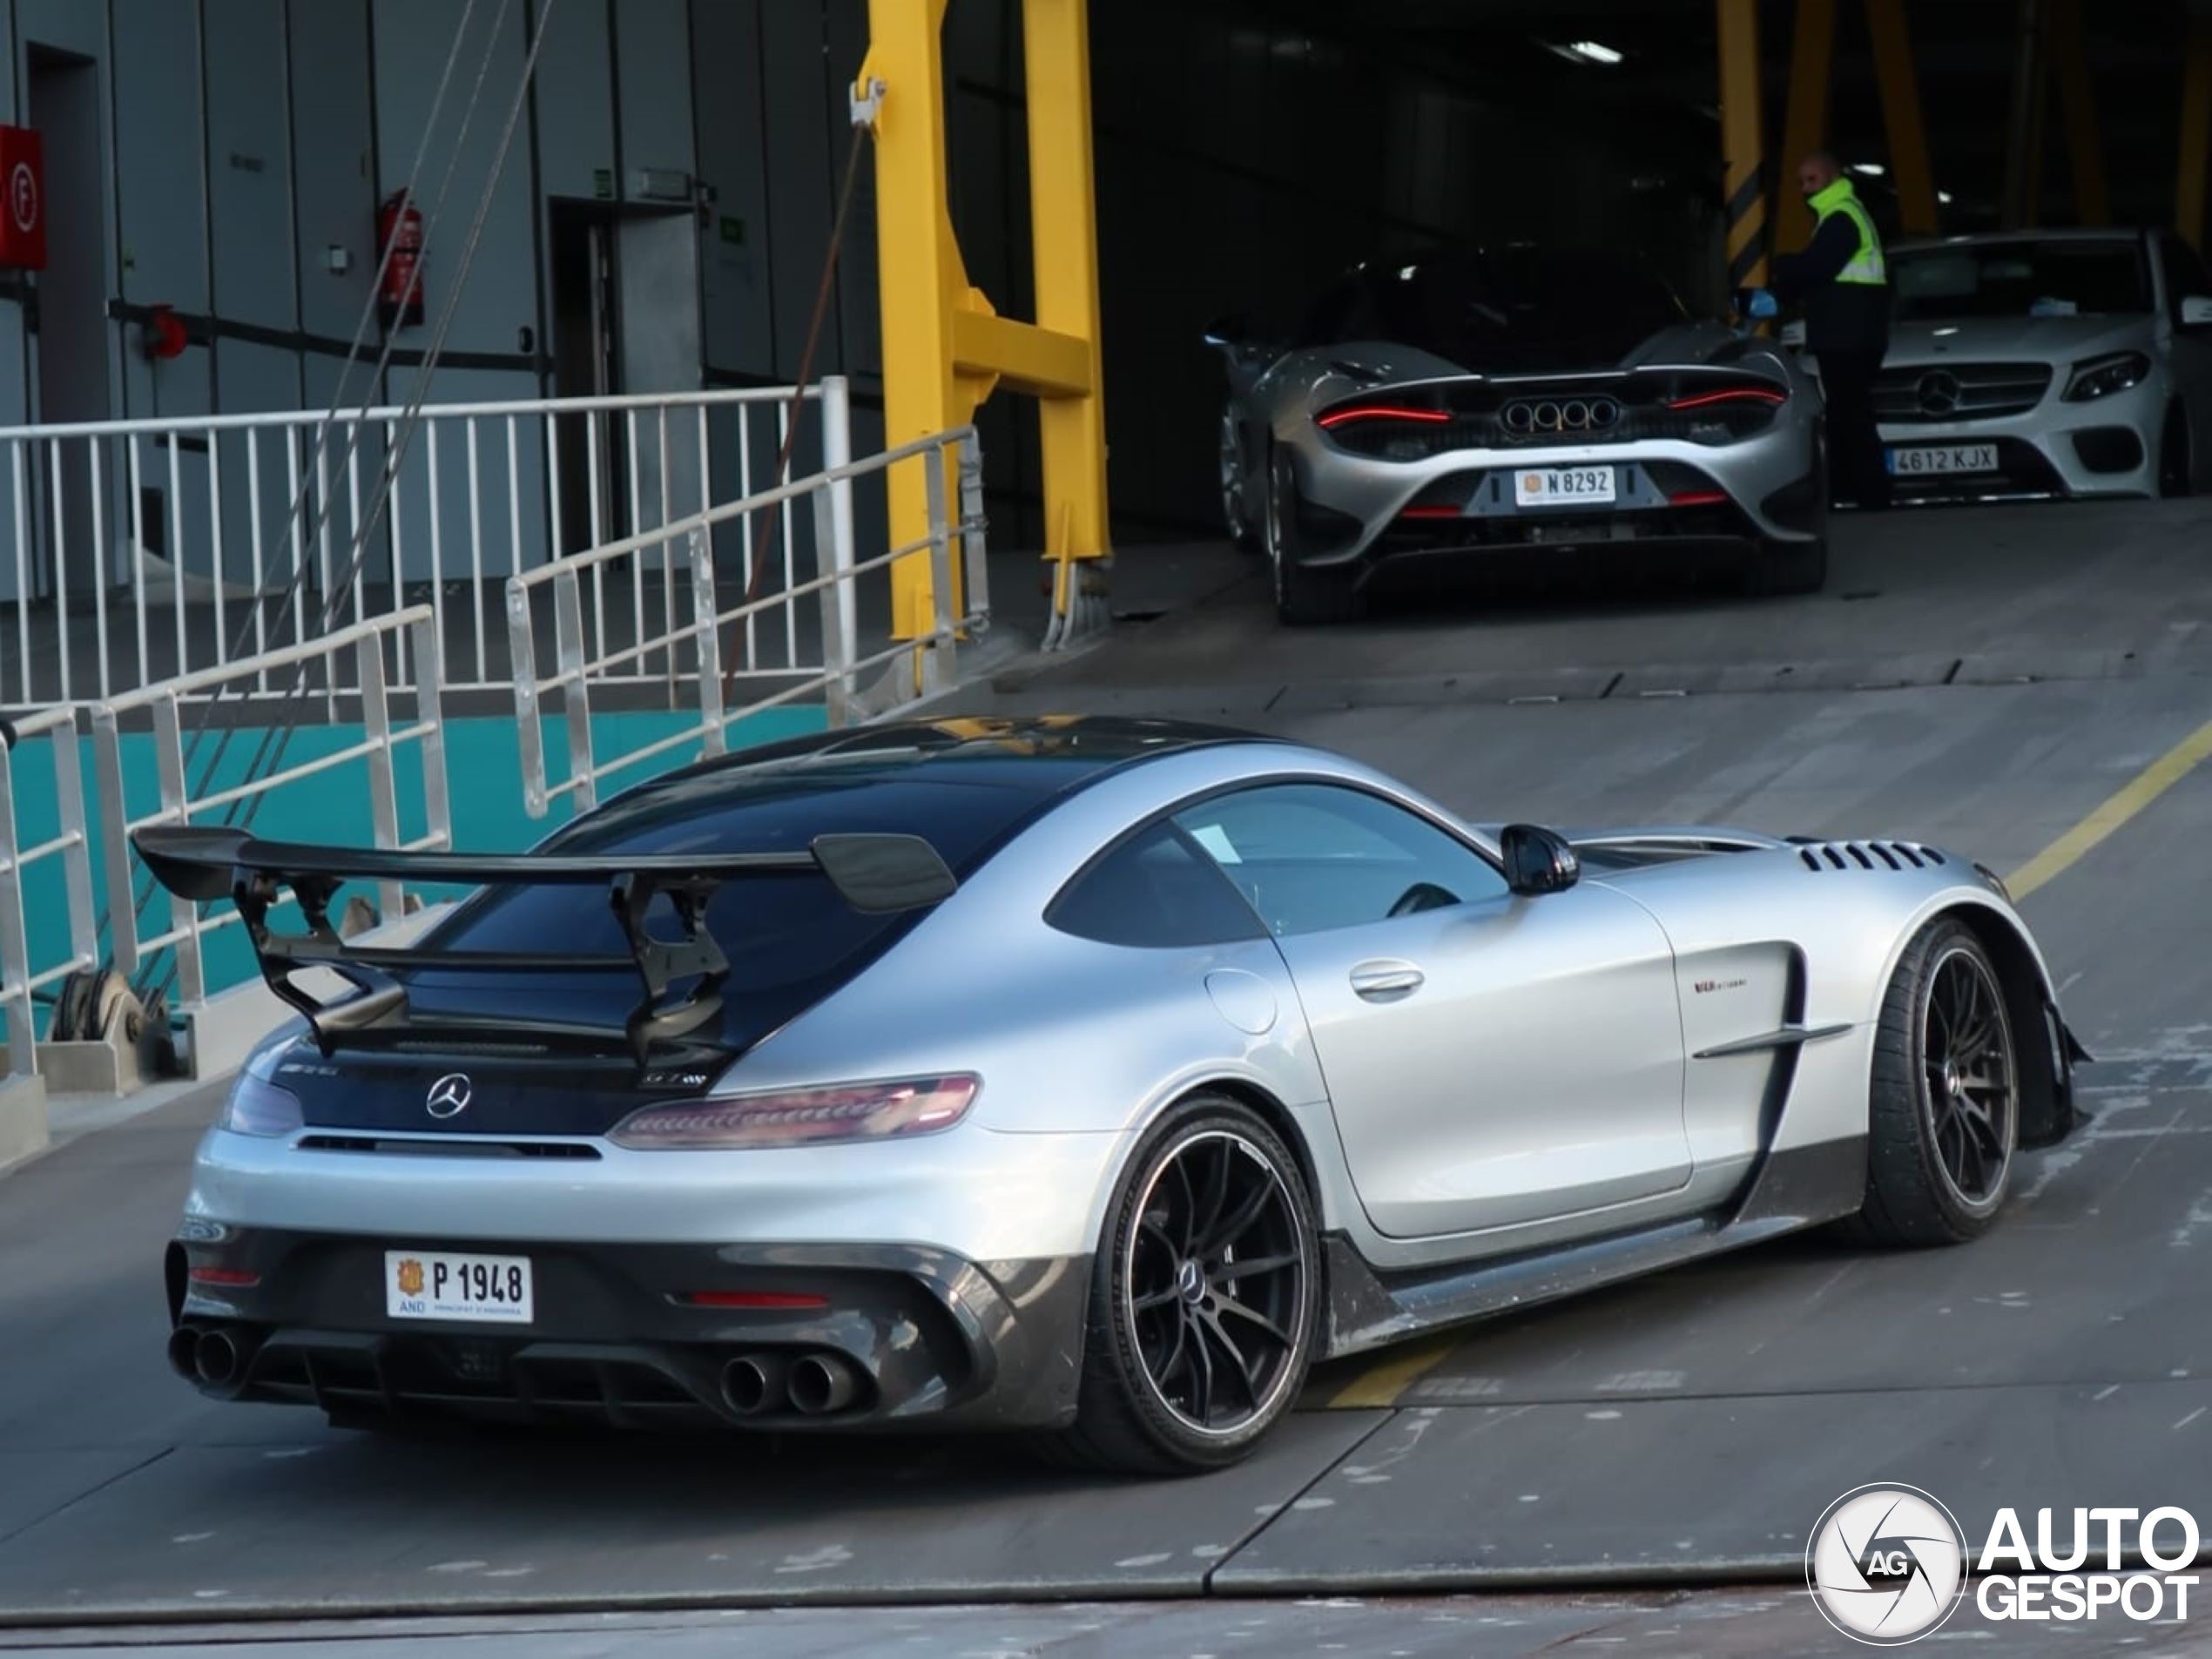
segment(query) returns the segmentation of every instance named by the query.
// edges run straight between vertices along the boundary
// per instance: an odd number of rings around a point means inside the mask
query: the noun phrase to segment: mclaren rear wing
[[[271,990],[307,1018],[319,1048],[415,1045],[445,1037],[479,1043],[502,1039],[585,1052],[626,1051],[642,1068],[653,1050],[692,1036],[718,1016],[730,963],[704,922],[707,902],[725,884],[765,875],[819,874],[855,910],[883,915],[930,907],[953,894],[957,880],[932,846],[914,835],[824,833],[803,851],[710,855],[495,855],[341,848],[260,840],[239,828],[158,826],[138,830],[132,841],[158,882],[175,896],[199,903],[235,902]],[[330,901],[347,881],[385,880],[464,886],[603,886],[629,948],[624,956],[361,946],[341,939],[327,917]],[[571,974],[635,973],[641,998],[624,1016],[620,1029],[509,1019],[410,1019],[405,971]],[[302,968],[327,968],[356,988],[356,995],[321,1001],[292,978]],[[305,917],[305,932],[279,933],[267,921],[288,889]],[[644,925],[654,900],[665,896],[678,922],[675,938],[658,936]]]

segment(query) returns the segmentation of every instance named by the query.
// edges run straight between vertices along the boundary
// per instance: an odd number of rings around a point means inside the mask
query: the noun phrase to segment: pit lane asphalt
[[[1996,1507],[2181,1504],[2212,1523],[2212,1018],[2204,1011],[2212,778],[2191,772],[2025,903],[2096,1063],[2082,1075],[2091,1123],[2074,1143],[2022,1159],[2019,1197],[1993,1235],[1964,1250],[1884,1256],[1800,1239],[1474,1328],[1426,1347],[1325,1369],[1283,1435],[1243,1470],[1166,1488],[1045,1475],[974,1443],[884,1447],[396,1447],[321,1430],[306,1413],[206,1405],[166,1373],[158,1264],[209,1093],[75,1142],[0,1184],[0,1619],[57,1623],[278,1615],[561,1612],[565,1653],[712,1639],[672,1608],[862,1600],[973,1603],[1082,1597],[1092,1608],[745,1615],[752,1651],[909,1643],[1150,1652],[1271,1642],[1489,1654],[1629,1639],[1691,1617],[1701,1652],[1849,1650],[1794,1594],[1811,1523],[1846,1487],[1897,1479],[1934,1491],[1978,1541]],[[1401,773],[1472,816],[1562,822],[1722,820],[1782,832],[1925,837],[2017,869],[2211,717],[2212,514],[2194,502],[1939,511],[1844,522],[1826,594],[1762,604],[1656,588],[1622,597],[1414,592],[1375,621],[1322,635],[1276,631],[1254,578],[1049,668],[1005,676],[959,706],[1204,712],[1337,745]],[[1357,1629],[1243,1597],[1568,1588],[1622,1592],[1372,1606]],[[658,1609],[620,1642],[582,1611]],[[2122,1633],[2047,1625],[2044,1642],[2085,1651]],[[1778,1588],[1662,1597],[1633,1582]],[[2129,1626],[2162,1652],[2188,1630]],[[1966,1610],[1947,1629],[2012,1637]]]

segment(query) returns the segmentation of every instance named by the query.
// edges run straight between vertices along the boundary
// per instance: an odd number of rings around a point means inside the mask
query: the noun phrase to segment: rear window
[[[540,850],[573,854],[704,854],[804,849],[819,833],[880,832],[923,834],[959,877],[969,875],[1039,801],[1028,792],[988,786],[868,779],[848,786],[764,779],[760,786],[701,803],[649,797],[549,838]],[[602,1025],[619,1021],[641,992],[604,886],[489,887],[469,899],[428,942],[457,950],[612,955],[623,965],[608,974],[420,970],[408,975],[411,1001],[426,1012],[522,1015]],[[706,926],[730,963],[725,1037],[745,1047],[825,996],[886,950],[925,913],[867,915],[847,906],[827,879],[813,873],[747,876],[725,883],[708,903]],[[661,937],[676,936],[674,912],[664,898],[649,913],[648,930]]]
[[[1889,259],[1897,314],[1905,320],[2141,314],[2153,308],[2149,276],[2141,246],[2132,240],[2025,240],[1960,245],[1895,253]]]
[[[1470,253],[1453,253],[1367,263],[1322,296],[1306,317],[1301,343],[1308,346],[1372,340],[1401,343],[1445,358],[1471,370],[1576,366],[1589,361],[1612,362],[1660,329],[1684,321],[1687,314],[1666,285],[1634,261],[1599,252],[1510,246]]]

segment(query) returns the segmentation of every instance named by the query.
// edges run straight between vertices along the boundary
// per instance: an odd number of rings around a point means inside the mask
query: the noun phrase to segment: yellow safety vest
[[[1839,282],[1873,286],[1884,285],[1886,280],[1885,257],[1878,232],[1848,179],[1838,179],[1809,199],[1817,215],[1816,232],[1831,216],[1840,212],[1851,219],[1858,232],[1858,247],[1835,279]]]

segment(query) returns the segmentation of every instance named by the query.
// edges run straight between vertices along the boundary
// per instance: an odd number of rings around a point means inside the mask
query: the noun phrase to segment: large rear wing
[[[859,912],[887,914],[933,906],[954,892],[956,879],[929,842],[908,834],[824,833],[803,851],[710,855],[493,855],[341,848],[259,840],[239,828],[153,826],[138,830],[131,840],[157,881],[176,897],[204,904],[228,898],[236,904],[271,990],[307,1018],[319,1047],[421,1045],[443,1035],[479,1044],[504,1037],[538,1047],[628,1053],[642,1067],[654,1049],[694,1035],[719,1015],[729,962],[704,922],[706,902],[725,884],[762,875],[819,874]],[[328,918],[330,902],[344,883],[360,880],[463,886],[603,886],[628,947],[626,956],[359,946],[341,937]],[[395,974],[408,970],[570,974],[636,973],[642,995],[615,1029],[515,1019],[410,1019],[406,987]],[[292,978],[305,968],[326,968],[355,987],[357,995],[324,1001]],[[269,913],[290,890],[307,922],[304,933],[279,933],[267,925]],[[655,900],[666,897],[678,926],[672,939],[647,932],[646,919]],[[673,988],[689,980],[691,989],[671,1000]]]

